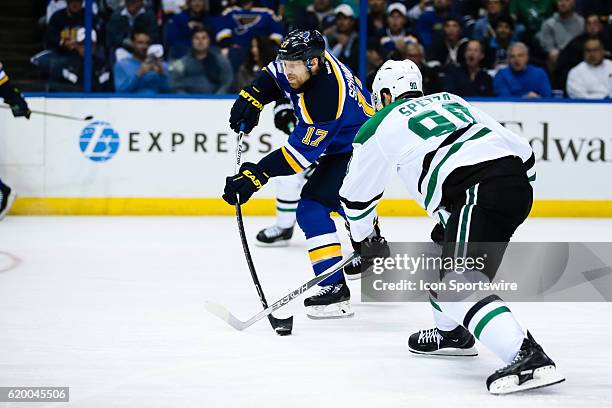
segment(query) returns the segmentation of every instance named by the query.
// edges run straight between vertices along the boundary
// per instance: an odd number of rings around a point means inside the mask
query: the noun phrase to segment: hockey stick
[[[261,302],[264,309],[268,309],[268,305],[256,272],[249,248],[243,223],[239,194],[237,192],[235,206],[237,222],[240,236],[245,256],[250,273]],[[282,336],[291,334],[293,322],[293,315],[285,319],[279,319],[274,317],[271,313],[267,315],[271,325],[277,334]],[[243,130],[245,124],[241,124],[240,131],[238,135],[236,153],[235,174],[237,174],[241,164],[241,156],[242,152],[241,143],[245,133]]]
[[[31,113],[44,115],[64,119],[78,121],[88,121],[94,119],[93,115],[89,115],[85,117],[79,117],[68,115],[54,113],[42,111],[34,110],[30,110]],[[0,105],[0,108],[9,109],[11,109],[11,107],[7,105]]]
[[[269,316],[275,311],[287,304],[323,280],[336,273],[353,260],[356,254],[354,253],[328,268],[326,271],[298,287],[274,303],[246,321],[242,321],[232,314],[228,309],[221,305],[211,302],[206,302],[205,307],[208,311],[226,322],[235,329],[241,331],[249,327],[264,317]]]

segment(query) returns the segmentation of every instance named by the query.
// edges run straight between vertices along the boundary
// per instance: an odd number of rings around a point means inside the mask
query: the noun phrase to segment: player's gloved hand
[[[4,98],[4,100],[10,107],[12,111],[14,117],[24,117],[27,119],[29,119],[31,112],[25,99],[23,95],[17,88],[12,88]]]
[[[231,110],[229,123],[232,130],[233,130],[237,133],[241,131],[248,133],[258,124],[260,113],[263,109],[264,105],[261,101],[261,94],[259,90],[253,86],[249,86],[242,89],[239,93],[238,99],[234,103]],[[241,124],[243,124],[243,129],[241,129]]]
[[[237,201],[236,194],[239,194],[240,204],[247,202],[254,193],[265,185],[268,181],[269,177],[257,164],[246,162],[241,166],[238,174],[226,178],[226,182],[222,199],[231,205],[235,205]]]
[[[351,243],[355,251],[365,260],[369,260],[380,257],[385,258],[390,256],[390,248],[385,238],[381,236],[378,224],[378,220],[375,220],[374,225],[374,229],[370,235],[360,242],[354,241],[351,235]],[[347,223],[346,225],[349,230],[349,234],[351,233]]]
[[[289,99],[285,98],[277,100],[274,109],[274,123],[276,128],[282,131],[288,135],[290,135],[296,125],[296,118],[294,114],[294,111]]]

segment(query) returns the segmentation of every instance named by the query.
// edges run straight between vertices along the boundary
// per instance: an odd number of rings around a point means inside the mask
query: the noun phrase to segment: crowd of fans
[[[612,23],[608,23],[612,0],[369,0],[366,53],[368,85],[381,64],[388,59],[411,59],[422,69],[426,94],[446,90],[462,96],[540,97],[563,96],[598,99],[612,98],[612,62],[606,59],[612,50]],[[360,53],[358,0],[186,0],[94,0],[92,41],[93,45],[93,87],[95,91],[151,94],[160,93],[201,93],[220,94],[233,93],[251,82],[261,69],[275,58],[277,47],[285,34],[296,28],[320,30],[325,36],[329,51],[358,74]],[[49,0],[45,22],[45,50],[31,58],[48,82],[50,90],[82,90],[84,68],[85,14],[82,0]]]

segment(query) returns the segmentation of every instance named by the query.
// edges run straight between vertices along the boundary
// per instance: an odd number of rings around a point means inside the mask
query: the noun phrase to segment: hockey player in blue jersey
[[[19,90],[12,85],[7,74],[4,72],[2,64],[0,62],[0,98],[2,98],[4,102],[10,106],[12,113],[14,117],[24,117],[28,120],[31,113],[25,99]],[[4,218],[8,212],[16,196],[13,190],[0,180],[0,221]]]
[[[230,204],[235,204],[237,192],[241,203],[245,202],[272,177],[295,174],[309,167],[313,162],[318,161],[318,166],[303,187],[296,212],[297,222],[307,238],[309,256],[315,274],[319,274],[341,259],[340,240],[330,214],[335,211],[343,214],[339,199],[339,192],[352,152],[352,142],[361,125],[374,113],[369,94],[350,70],[325,50],[325,43],[322,35],[316,30],[295,30],[289,34],[281,44],[277,60],[269,64],[251,85],[241,90],[230,114],[230,126],[237,133],[242,126],[247,134],[257,125],[261,111],[266,104],[285,96],[291,100],[298,122],[285,144],[256,163],[243,163],[238,174],[227,178],[223,198]],[[351,317],[353,313],[350,307],[350,293],[341,271],[320,283],[321,291],[304,301],[307,315],[312,318]]]

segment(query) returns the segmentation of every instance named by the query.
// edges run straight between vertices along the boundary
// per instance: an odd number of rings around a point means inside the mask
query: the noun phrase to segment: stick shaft
[[[89,120],[86,118],[73,116],[43,111],[35,110],[30,110],[31,113],[60,118],[70,120],[80,121],[84,121]],[[7,105],[2,104],[4,105],[0,105],[0,108],[8,109],[12,109]]]
[[[237,223],[240,237],[242,244],[244,253],[249,270],[254,284],[264,310],[268,308],[267,300],[266,299],[258,277],[255,268],[246,237],[240,203],[240,199],[239,194],[236,194],[237,201],[235,205]],[[238,135],[236,154],[235,173],[238,173],[240,167],[242,150],[241,143],[245,134],[242,130]],[[273,329],[277,329],[276,319],[270,314],[268,314],[268,318]]]

